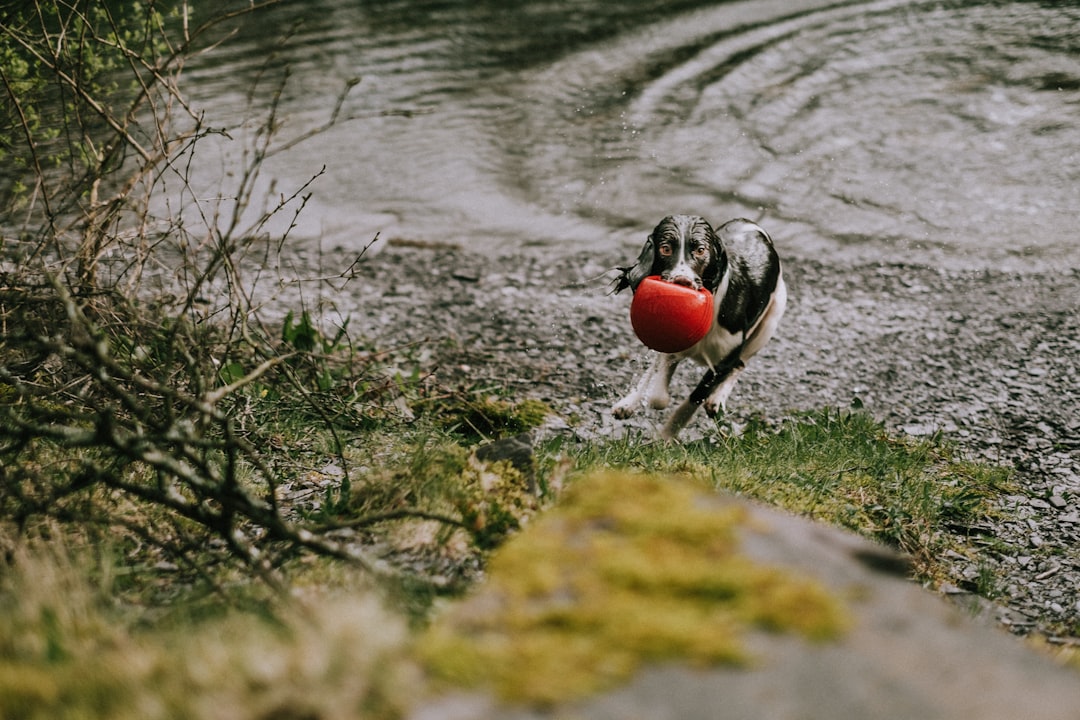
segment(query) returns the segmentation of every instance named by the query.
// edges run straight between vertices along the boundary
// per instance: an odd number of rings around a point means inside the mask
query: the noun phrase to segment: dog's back
[[[717,230],[717,236],[727,256],[728,270],[722,283],[727,283],[716,294],[721,300],[717,313],[717,322],[731,333],[747,332],[755,325],[767,308],[780,280],[781,274],[780,260],[767,233],[755,223],[741,218],[728,221]]]

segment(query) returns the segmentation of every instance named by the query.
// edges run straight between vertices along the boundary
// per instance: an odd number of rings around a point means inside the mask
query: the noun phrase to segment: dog
[[[661,438],[674,440],[703,403],[710,418],[727,409],[725,404],[746,362],[772,338],[783,315],[788,297],[779,258],[769,235],[757,223],[741,218],[729,221],[716,230],[700,216],[674,215],[662,219],[648,238],[635,264],[617,268],[614,293],[630,288],[634,292],[644,278],[655,275],[668,282],[713,292],[715,317],[705,338],[686,350],[675,354],[658,353],[650,368],[627,396],[613,406],[613,416],[621,420],[632,416],[645,400],[654,408],[666,408],[670,402],[669,384],[679,362],[688,358],[708,369],[687,400],[680,404],[662,428]]]

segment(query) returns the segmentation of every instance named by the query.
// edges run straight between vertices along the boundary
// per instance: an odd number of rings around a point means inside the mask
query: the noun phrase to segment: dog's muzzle
[[[668,282],[697,290],[702,286],[701,281],[697,278],[692,276],[680,274],[661,278]]]

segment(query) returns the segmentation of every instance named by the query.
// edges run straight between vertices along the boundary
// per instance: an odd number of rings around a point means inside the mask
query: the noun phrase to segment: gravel
[[[785,264],[791,299],[778,334],[744,372],[727,408],[733,424],[755,415],[779,420],[794,411],[860,405],[895,431],[920,436],[939,432],[972,458],[1015,467],[1016,491],[999,499],[1000,518],[953,530],[968,534],[973,553],[946,558],[958,583],[940,589],[963,598],[989,570],[997,579],[991,617],[1019,634],[1038,632],[1066,643],[1080,626],[1080,270],[1020,275],[990,270],[959,272],[906,264],[831,265],[800,259]],[[317,300],[351,319],[350,331],[385,348],[415,343],[416,361],[436,365],[441,382],[467,386],[486,385],[545,400],[570,422],[560,429],[586,438],[624,436],[652,437],[665,417],[663,411],[644,411],[628,421],[614,421],[609,409],[644,368],[649,354],[633,336],[628,319],[629,296],[610,296],[611,269],[627,257],[527,251],[480,255],[449,247],[392,245],[359,265],[359,278],[344,287],[327,288]],[[679,369],[672,394],[686,393],[698,374]],[[709,432],[711,425],[702,412],[683,434],[684,439]]]

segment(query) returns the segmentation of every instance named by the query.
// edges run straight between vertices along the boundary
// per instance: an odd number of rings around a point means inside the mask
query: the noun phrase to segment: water
[[[196,104],[208,107],[210,124],[242,128],[202,152],[195,179],[204,200],[228,195],[255,119],[266,110],[282,68],[291,68],[278,109],[282,141],[323,124],[345,82],[359,78],[343,107],[343,122],[268,160],[258,188],[287,194],[321,172],[291,240],[356,251],[375,237],[454,243],[482,251],[553,246],[602,250],[636,247],[659,218],[670,213],[699,213],[717,222],[740,215],[759,220],[771,230],[785,255],[847,261],[906,261],[962,267],[1043,270],[1079,265],[1074,216],[1080,204],[1080,6],[1053,2],[919,2],[888,0],[835,6],[824,0],[694,3],[525,0],[515,4],[437,0],[321,0],[286,5],[246,22],[237,37],[192,64],[185,77]],[[289,28],[294,34],[282,45],[276,39]]]

